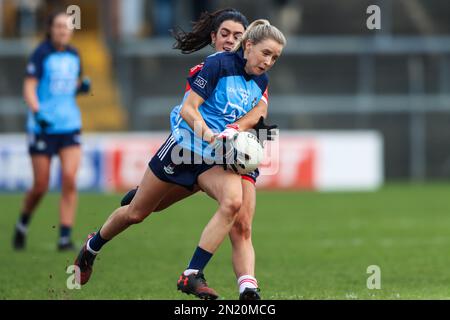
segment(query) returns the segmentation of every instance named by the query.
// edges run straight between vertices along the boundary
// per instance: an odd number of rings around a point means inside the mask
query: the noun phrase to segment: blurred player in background
[[[94,261],[103,245],[130,226],[141,222],[156,209],[164,197],[180,186],[192,191],[196,184],[219,203],[219,207],[203,232],[198,246],[190,263],[178,282],[178,289],[204,299],[215,299],[219,296],[213,289],[208,287],[202,271],[214,253],[231,230],[242,203],[243,195],[241,177],[230,170],[222,170],[222,165],[218,165],[212,151],[217,143],[221,143],[233,138],[238,132],[235,126],[228,126],[251,111],[263,97],[268,85],[266,73],[274,64],[280,55],[286,41],[282,33],[266,20],[257,20],[251,24],[244,34],[235,51],[227,53],[217,53],[208,57],[201,69],[189,78],[190,90],[185,93],[182,104],[174,108],[171,115],[172,133],[151,160],[134,198],[130,204],[116,209],[97,233],[90,235],[75,261],[80,270],[80,283],[85,284],[90,278]],[[178,152],[183,152],[183,159],[189,159],[187,163],[175,164],[172,156]],[[201,163],[193,162],[197,155],[201,156]],[[259,118],[255,117],[252,127],[257,123]]]
[[[244,300],[250,300],[259,299],[259,290],[255,274],[255,254],[251,237],[251,228],[256,205],[256,190],[255,183],[260,171],[255,171],[242,176],[242,182],[243,198],[241,206],[229,235],[232,246],[232,258],[233,268],[237,279],[240,298]],[[247,18],[235,9],[224,9],[211,13],[204,13],[198,21],[194,23],[192,32],[186,33],[180,29],[173,33],[176,40],[175,48],[187,54],[200,50],[210,44],[217,52],[224,51],[231,51],[242,36],[248,25]],[[264,96],[251,111],[234,123],[234,127],[241,131],[251,130],[257,121],[257,126],[253,128],[259,133],[259,129],[273,129],[277,126],[266,126],[262,120],[267,116],[268,100],[267,91]],[[155,211],[160,211],[181,200],[199,191],[200,189],[197,184],[192,191],[180,186],[175,187],[173,191],[165,196]],[[121,206],[130,204],[138,188],[136,188],[127,193],[121,202]],[[190,70],[189,76],[191,77],[202,70],[203,62]],[[269,130],[264,137],[272,139],[273,131]],[[186,92],[190,90],[189,82],[186,87]]]
[[[73,32],[69,24],[71,19],[65,12],[58,12],[51,15],[48,20],[46,38],[33,52],[27,66],[23,90],[24,98],[29,108],[27,123],[28,140],[33,174],[33,185],[26,195],[23,204],[20,216],[15,228],[13,243],[13,247],[18,250],[25,248],[27,231],[29,226],[31,216],[42,198],[48,190],[51,160],[53,155],[58,155],[61,163],[62,175],[62,193],[60,203],[60,233],[57,248],[62,251],[75,249],[71,237],[71,230],[74,223],[77,201],[76,175],[80,164],[81,156],[80,140],[81,122],[80,112],[75,100],[76,94],[89,92],[90,86],[89,79],[81,80],[82,72],[80,58],[76,49],[69,45]]]

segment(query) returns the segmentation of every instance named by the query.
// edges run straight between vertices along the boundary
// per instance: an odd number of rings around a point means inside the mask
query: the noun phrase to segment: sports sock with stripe
[[[239,288],[239,293],[242,293],[245,289],[246,288],[258,288],[258,284],[256,278],[250,275],[244,275],[240,277],[239,278],[237,281]]]

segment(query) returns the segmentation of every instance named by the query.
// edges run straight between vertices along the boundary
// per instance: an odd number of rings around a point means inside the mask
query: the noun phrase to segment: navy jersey
[[[47,129],[47,133],[54,134],[72,132],[81,129],[81,117],[80,112],[75,100],[78,81],[81,74],[81,64],[79,56],[75,48],[68,46],[63,50],[59,52],[48,40],[41,43],[32,54],[27,65],[26,75],[34,77],[38,80],[37,93],[39,104],[39,110],[43,117],[51,123],[51,126]],[[40,128],[36,123],[32,114],[29,110],[27,125],[27,130],[31,132],[40,133]]]
[[[268,79],[266,74],[258,76],[248,75],[244,69],[246,62],[243,56],[243,50],[236,52],[219,52],[207,57],[203,66],[195,73],[188,78],[189,87],[206,101],[199,107],[199,111],[207,125],[213,132],[218,133],[224,130],[226,125],[233,123],[255,107],[267,89]],[[208,159],[213,159],[213,152],[210,145],[200,137],[195,135],[193,131],[184,119],[180,116],[180,111],[184,102],[190,91],[187,91],[181,104],[173,109],[171,115],[171,125],[172,133],[179,145]]]

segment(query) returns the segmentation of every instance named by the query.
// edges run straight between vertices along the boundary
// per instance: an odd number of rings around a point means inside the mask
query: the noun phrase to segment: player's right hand
[[[91,88],[91,81],[89,77],[84,77],[81,82],[79,87],[77,90],[76,94],[86,94],[90,92]]]
[[[44,131],[48,128],[52,126],[52,123],[47,120],[39,111],[35,112],[34,113],[34,118],[36,122],[43,131]]]
[[[236,155],[236,151],[232,143],[233,139],[239,132],[239,126],[236,124],[228,124],[224,130],[215,137],[215,146],[216,152],[220,152],[222,159],[222,166],[224,170],[227,170],[229,164],[235,162]]]
[[[239,132],[239,125],[237,124],[228,124],[225,129],[216,136],[216,139],[219,140],[230,140],[236,136]]]

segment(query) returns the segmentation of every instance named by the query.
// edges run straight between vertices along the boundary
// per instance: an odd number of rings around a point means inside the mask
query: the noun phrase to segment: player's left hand
[[[268,140],[269,141],[273,141],[278,134],[278,129],[277,131],[278,125],[269,125],[264,123],[264,119],[265,120],[263,116],[261,116],[258,121],[257,124],[252,128],[256,131],[256,135],[262,145],[264,141]]]
[[[86,94],[90,92],[91,88],[91,82],[89,77],[84,77],[80,85],[77,90],[77,94]]]

